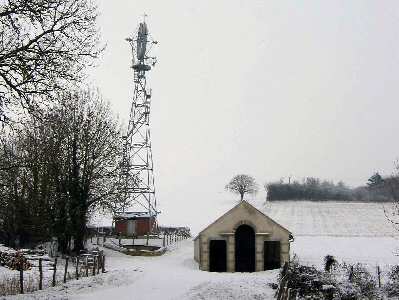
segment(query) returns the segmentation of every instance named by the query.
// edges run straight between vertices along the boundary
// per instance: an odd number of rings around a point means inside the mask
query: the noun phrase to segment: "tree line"
[[[394,175],[383,178],[379,173],[374,173],[368,180],[366,185],[353,188],[349,187],[341,181],[337,183],[313,177],[306,177],[300,182],[296,180],[286,183],[281,179],[280,181],[267,183],[264,186],[267,196],[266,200],[271,201],[298,200],[331,201],[353,201],[376,202],[388,202],[397,201],[399,194],[399,176]],[[240,201],[243,201],[246,194],[255,194],[258,190],[258,186],[255,180],[252,176],[244,174],[240,174],[233,177],[224,189],[240,195]]]
[[[267,192],[267,200],[271,201],[280,200],[297,200],[334,201],[354,201],[377,202],[383,202],[392,201],[395,199],[391,189],[396,177],[387,177],[384,181],[381,176],[379,181],[374,181],[376,178],[376,174],[380,176],[377,172],[369,180],[366,185],[353,188],[347,186],[341,181],[337,183],[332,182],[313,177],[307,177],[302,180],[302,182],[296,181],[285,183],[281,180],[278,182],[274,182],[265,184],[265,189]],[[397,189],[395,185],[395,190]]]

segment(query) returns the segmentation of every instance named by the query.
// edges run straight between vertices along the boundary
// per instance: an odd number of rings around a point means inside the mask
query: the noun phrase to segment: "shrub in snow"
[[[361,293],[360,288],[356,286],[352,283],[348,281],[341,281],[338,286],[338,291],[339,299],[344,300],[356,300],[361,298]]]
[[[27,270],[31,268],[31,264],[29,263],[27,259],[21,252],[17,252],[15,256],[11,259],[10,264],[7,266],[11,269],[15,270],[19,270],[22,268],[23,270]]]
[[[283,269],[279,276],[280,285],[283,280],[287,280],[287,287],[297,291],[299,296],[303,298],[314,297],[318,299],[332,299],[335,289],[336,289],[334,281],[329,274],[318,270],[313,266],[308,266],[300,264],[296,256],[294,256],[287,269]]]
[[[356,299],[377,299],[377,284],[375,279],[370,273],[365,266],[359,263],[352,265],[343,263],[342,268],[346,276],[339,284],[339,292],[341,296],[341,299],[347,300]]]
[[[331,272],[332,268],[336,266],[337,265],[337,261],[334,256],[330,255],[326,255],[324,259],[324,267],[325,271],[330,272]]]
[[[389,272],[388,273],[388,280],[386,284],[384,285],[383,289],[386,293],[388,297],[398,297],[399,295],[399,266],[397,265],[398,266],[393,266]]]
[[[7,247],[1,246],[0,249],[0,265],[7,267],[14,270],[18,270],[22,267],[23,270],[27,270],[31,268],[31,265],[27,259],[23,254],[23,253]]]
[[[295,255],[288,267],[283,269],[279,277],[279,284],[287,279],[287,287],[298,292],[299,299],[337,299],[346,300],[369,299],[381,299],[377,292],[377,286],[376,281],[364,265],[358,263],[353,265],[343,264],[339,265],[335,259],[328,258],[324,261],[330,260],[329,267],[322,271],[317,269],[313,266],[301,265]],[[392,273],[392,284],[398,286],[399,280],[399,265]],[[399,288],[397,288],[396,292],[399,292]],[[331,267],[335,264],[335,268]]]

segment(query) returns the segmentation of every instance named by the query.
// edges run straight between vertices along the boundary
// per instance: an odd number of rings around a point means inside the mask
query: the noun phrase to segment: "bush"
[[[283,282],[288,282],[287,287],[298,292],[299,299],[306,299],[313,297],[312,299],[337,299],[346,300],[369,299],[379,299],[377,291],[377,284],[375,279],[366,268],[364,265],[358,263],[353,265],[343,263],[339,265],[335,259],[331,256],[326,256],[325,260],[325,264],[330,266],[323,271],[319,270],[312,266],[301,265],[295,255],[288,267],[283,269],[279,276],[279,280],[280,286]],[[399,294],[399,265],[391,273],[391,296],[395,292]],[[334,270],[331,266],[335,266]]]
[[[17,251],[11,252],[12,251],[5,252],[1,252],[0,250],[0,266],[4,266],[9,268],[13,270],[18,270],[22,267],[23,270],[27,270],[31,268],[31,265],[27,259],[22,253],[22,252]]]
[[[399,295],[399,266],[393,266],[388,273],[388,280],[386,284],[384,285],[383,289],[386,293],[388,297],[398,297]]]
[[[284,278],[288,283],[287,287],[297,291],[300,297],[306,298],[307,297],[317,297],[320,299],[332,299],[332,295],[335,289],[335,283],[327,273],[318,270],[313,266],[300,265],[298,258],[294,256],[287,269],[283,269],[279,276],[279,281],[280,285]]]
[[[326,255],[324,259],[324,264],[325,262],[324,269],[326,271],[330,273],[333,267],[337,266],[337,261],[334,256],[330,255]]]
[[[342,299],[347,300],[363,298],[370,299],[377,299],[377,284],[375,279],[370,273],[365,266],[359,263],[353,265],[345,263],[341,266],[346,276],[339,284],[339,291]]]

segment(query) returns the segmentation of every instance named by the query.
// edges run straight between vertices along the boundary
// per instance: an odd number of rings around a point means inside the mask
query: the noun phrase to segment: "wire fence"
[[[16,268],[17,276],[14,275],[4,276],[0,282],[0,296],[16,294],[23,294],[29,292],[33,292],[37,290],[42,290],[49,287],[54,287],[60,283],[65,283],[70,280],[78,280],[83,277],[95,276],[101,273],[105,273],[105,256],[102,250],[93,250],[88,252],[83,252],[76,256],[68,256],[62,259],[57,257],[52,260],[40,257],[32,257],[28,259],[29,263],[29,269],[27,269],[21,264]]]

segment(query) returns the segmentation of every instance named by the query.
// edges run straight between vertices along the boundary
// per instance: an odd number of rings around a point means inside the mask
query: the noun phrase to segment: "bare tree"
[[[23,120],[13,139],[4,139],[0,151],[0,233],[7,233],[6,242],[12,245],[17,240],[28,244],[32,239],[41,240],[54,236],[58,237],[62,251],[67,252],[69,241],[73,238],[76,251],[82,249],[89,213],[98,208],[112,209],[118,198],[118,180],[121,145],[120,125],[113,115],[108,104],[104,102],[98,92],[88,90],[81,92],[60,94],[58,103],[50,110],[46,111],[42,120],[31,117],[29,121]]]
[[[384,178],[380,184],[385,191],[390,195],[392,202],[390,206],[386,205],[384,207],[384,212],[389,222],[391,222],[398,231],[399,229],[399,163],[397,160],[395,163],[395,170],[394,174],[388,177]]]
[[[82,70],[95,59],[102,50],[99,44],[99,35],[96,25],[97,9],[91,0],[37,0],[33,1],[21,0],[0,1],[0,121],[4,121],[6,117],[5,110],[16,104],[20,104],[24,108],[31,111],[42,102],[48,104],[49,100],[54,99],[54,91],[63,89],[66,84],[79,81],[82,77]]]
[[[240,195],[240,200],[243,201],[244,195],[248,193],[256,193],[258,189],[258,185],[256,183],[254,178],[248,175],[242,174],[233,177],[229,183],[225,186],[225,189],[234,193],[236,193]]]
[[[69,204],[69,217],[71,221],[71,229],[74,239],[75,250],[81,250],[83,246],[88,215],[91,211],[99,207],[103,208],[112,209],[114,202],[118,201],[118,179],[121,148],[121,137],[119,124],[112,114],[109,105],[103,101],[98,92],[87,90],[77,93],[64,95],[63,104],[59,113],[59,126],[67,133],[64,143],[64,163],[66,167],[66,188]]]

